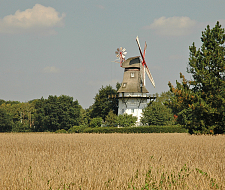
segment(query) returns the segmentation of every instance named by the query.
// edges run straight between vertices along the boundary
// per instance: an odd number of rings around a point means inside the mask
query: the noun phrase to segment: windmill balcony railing
[[[156,99],[156,95],[152,94],[121,94],[117,97],[120,98],[139,98],[152,99]]]

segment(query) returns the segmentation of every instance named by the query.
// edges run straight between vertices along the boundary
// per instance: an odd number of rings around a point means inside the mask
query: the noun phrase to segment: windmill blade
[[[142,64],[141,62],[140,65],[140,72],[141,82],[142,86],[145,86],[145,71],[143,70],[145,70],[143,65]]]
[[[153,86],[155,87],[155,83],[153,78],[151,74],[149,69],[145,63],[146,70],[145,68],[145,70]]]
[[[145,62],[145,57],[143,55],[140,44],[138,36],[137,35],[136,39],[139,49],[143,62],[142,63],[144,66]]]
[[[145,41],[144,54],[143,52],[143,57],[145,57],[145,52],[146,54],[147,45]]]

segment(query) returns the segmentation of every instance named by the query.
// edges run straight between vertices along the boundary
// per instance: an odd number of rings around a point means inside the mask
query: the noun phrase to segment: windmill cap
[[[126,68],[135,67],[140,68],[140,62],[141,64],[140,56],[135,56],[137,57],[131,57],[126,60],[122,63],[122,68]]]

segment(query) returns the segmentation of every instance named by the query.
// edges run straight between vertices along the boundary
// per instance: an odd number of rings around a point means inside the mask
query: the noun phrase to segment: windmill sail
[[[138,36],[137,35],[136,39],[139,49],[142,59],[142,64],[144,68],[144,69],[148,76],[153,86],[155,87],[155,83],[148,67],[145,61],[145,53],[147,46],[147,45],[145,42],[144,55],[142,52]],[[144,80],[144,86],[145,84],[145,78]],[[143,78],[144,76],[146,74],[143,74]]]
[[[155,87],[155,83],[153,78],[148,67],[147,68],[147,64],[146,66],[145,64],[146,68],[145,70],[153,86]]]

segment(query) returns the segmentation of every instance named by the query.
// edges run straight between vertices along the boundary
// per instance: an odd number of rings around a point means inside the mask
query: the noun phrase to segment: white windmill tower
[[[121,48],[118,48],[116,52],[118,58],[120,58],[120,64],[123,69],[124,67],[124,73],[122,85],[118,91],[119,95],[118,96],[119,102],[118,115],[121,114],[127,113],[137,117],[137,125],[139,125],[142,114],[142,109],[146,107],[147,107],[148,99],[154,100],[156,98],[154,97],[149,97],[148,92],[145,86],[145,73],[146,73],[152,84],[155,88],[155,84],[152,76],[148,67],[147,66],[145,59],[145,54],[147,46],[145,42],[145,46],[143,54],[142,52],[138,37],[136,39],[139,49],[141,55],[141,59],[140,60],[140,56],[132,57],[125,60],[125,56],[126,54],[125,49]]]

